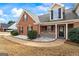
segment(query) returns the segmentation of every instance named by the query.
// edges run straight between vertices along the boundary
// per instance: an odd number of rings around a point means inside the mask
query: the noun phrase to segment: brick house
[[[75,4],[75,6],[72,10],[68,9],[64,9],[66,8],[60,4],[56,4],[56,3],[52,5],[49,9],[47,14],[42,15],[38,16],[27,10],[23,10],[23,11],[17,23],[17,29],[19,33],[19,34],[24,35],[28,34],[27,33],[27,30],[32,30],[32,29],[37,31],[39,35],[47,35],[45,34],[49,35],[54,36],[55,39],[60,38],[68,39],[68,31],[69,29],[79,27],[79,15],[78,17],[79,13],[79,4]]]

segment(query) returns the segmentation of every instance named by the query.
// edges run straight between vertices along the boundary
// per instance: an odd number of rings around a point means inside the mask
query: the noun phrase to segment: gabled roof
[[[74,13],[76,11],[79,5],[79,3],[75,3],[73,9]]]
[[[16,30],[17,29],[16,24],[15,22],[13,25],[12,23],[12,25],[7,28],[9,29]]]
[[[60,3],[53,3],[51,7],[48,9],[50,10],[56,5],[61,6],[59,7],[64,7],[64,5]]]
[[[0,23],[0,28],[8,29],[9,25],[10,24]]]
[[[73,10],[67,9],[65,11],[65,18],[63,19],[67,20],[74,19],[79,19],[79,17]]]
[[[63,20],[70,20],[75,19],[79,19],[79,15],[78,17],[77,15],[74,11],[73,13],[73,10],[67,9],[65,10],[64,11],[64,16]],[[46,13],[48,14],[40,15],[39,17],[39,21],[42,22],[49,22],[50,20],[50,13]]]
[[[45,14],[41,15],[38,16],[32,13],[31,11],[27,10],[23,10],[23,11],[18,22],[19,22],[21,18],[25,11],[29,16],[31,16],[34,21],[38,24],[41,22],[49,22],[50,20],[50,13]],[[79,19],[79,17],[73,10],[72,8],[72,10],[68,9],[64,9],[64,16],[63,20],[70,20],[75,19]],[[61,4],[57,4],[62,7],[64,6]],[[77,8],[75,7],[79,5],[79,4],[75,5],[74,9],[75,8]],[[51,6],[52,8],[55,4],[56,6],[56,3]]]
[[[37,16],[39,17],[39,21],[42,22],[48,22],[50,19],[50,14],[48,13],[43,15]]]
[[[21,14],[19,19],[17,23],[18,24],[21,19],[21,18],[25,11],[31,18],[32,16],[32,18],[37,24],[40,23],[38,16],[31,12],[31,11],[24,9],[26,10],[23,10],[22,14]]]

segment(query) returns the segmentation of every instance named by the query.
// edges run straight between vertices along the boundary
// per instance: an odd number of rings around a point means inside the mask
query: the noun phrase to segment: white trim
[[[50,22],[43,22],[39,24],[41,25],[51,25],[60,24],[64,24],[68,23],[68,24],[72,23],[79,22],[79,19],[73,19],[71,20],[61,20],[57,21],[59,20]]]
[[[47,10],[49,11],[53,9],[51,8],[53,8],[55,4],[57,4],[62,7],[64,7],[63,4],[59,3],[53,3],[53,5]]]
[[[39,35],[40,33],[40,24],[39,26]]]
[[[57,24],[55,24],[55,39],[57,39]]]
[[[66,41],[68,38],[68,24],[66,22]]]
[[[51,18],[51,11],[49,11],[49,16],[50,14],[49,18],[50,16],[50,21],[52,21]]]

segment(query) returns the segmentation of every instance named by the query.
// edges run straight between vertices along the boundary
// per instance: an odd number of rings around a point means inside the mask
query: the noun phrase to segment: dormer
[[[62,5],[60,4],[55,4],[57,3],[53,4],[53,7],[52,5],[50,9],[49,10],[50,14],[50,18],[51,22],[53,20],[62,20],[63,18],[63,13],[64,9]]]
[[[74,6],[74,10],[73,10],[79,17],[79,3],[76,3]]]

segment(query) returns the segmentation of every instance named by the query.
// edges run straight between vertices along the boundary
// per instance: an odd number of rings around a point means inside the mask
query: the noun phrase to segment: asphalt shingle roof
[[[4,23],[0,23],[0,28],[3,27],[1,28],[8,29],[9,25]]]
[[[68,20],[75,19],[79,19],[79,15],[78,17],[75,12],[72,11],[74,10],[67,9],[69,10],[65,10],[64,15],[63,21],[64,20]],[[39,17],[39,21],[42,22],[46,22],[50,20],[50,14],[48,13],[43,15],[37,16]]]

